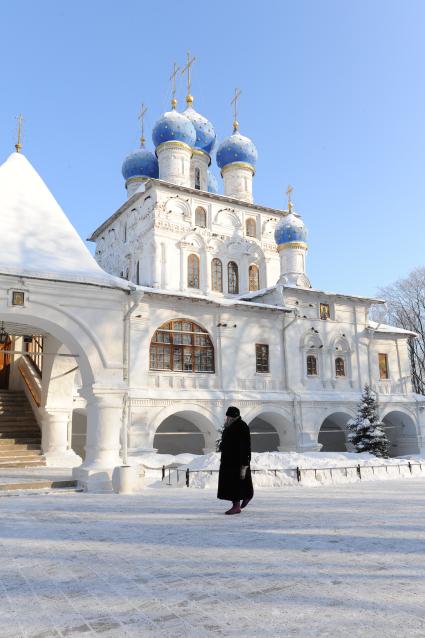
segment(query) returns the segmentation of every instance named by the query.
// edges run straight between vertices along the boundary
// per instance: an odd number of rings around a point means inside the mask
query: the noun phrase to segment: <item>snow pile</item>
[[[361,480],[384,480],[412,476],[425,476],[425,458],[419,456],[412,459],[412,472],[409,471],[409,458],[380,459],[368,453],[329,453],[313,452],[304,454],[293,452],[252,453],[251,467],[254,487],[280,487],[297,485],[312,486],[323,484],[351,483],[359,481],[357,466],[361,467]],[[145,484],[154,487],[185,486],[185,471],[188,467],[190,474],[190,487],[216,489],[220,462],[220,453],[211,453],[206,455],[181,454],[177,456],[149,454],[137,457],[141,464],[145,467],[158,469],[146,472]],[[163,465],[174,466],[174,468],[166,471],[166,478],[162,482],[158,470]],[[301,468],[301,484],[297,479],[296,468]],[[423,475],[420,466],[423,462]],[[168,463],[160,462],[165,459]],[[159,459],[155,466],[155,459]]]

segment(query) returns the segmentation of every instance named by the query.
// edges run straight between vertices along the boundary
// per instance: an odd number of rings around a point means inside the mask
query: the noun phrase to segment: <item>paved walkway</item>
[[[412,638],[425,636],[425,480],[414,479],[338,486],[260,490],[252,504],[241,516],[223,517],[223,506],[212,491],[191,489],[147,490],[143,494],[130,496],[71,493],[40,494],[18,493],[0,496],[0,638],[49,638],[54,636],[149,637],[209,637],[216,636],[255,637]]]

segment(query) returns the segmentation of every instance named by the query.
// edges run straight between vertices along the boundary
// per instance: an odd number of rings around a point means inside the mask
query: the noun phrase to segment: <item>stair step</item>
[[[30,482],[30,481],[18,483],[0,483],[0,491],[20,490],[39,489],[44,489],[46,488],[62,490],[78,487],[78,482],[72,479],[68,480],[50,480],[46,479],[48,480],[34,481]]]
[[[40,459],[34,460],[10,461],[5,461],[0,460],[0,469],[20,468],[33,467],[38,467],[45,466],[45,460],[41,457]]]
[[[4,443],[4,440],[0,440],[0,456],[4,451],[11,450],[17,450],[15,451],[24,450],[40,450],[41,446],[40,442],[29,443],[25,443],[17,442],[14,439],[12,442]]]
[[[11,457],[37,457],[41,455],[41,450],[27,450],[22,448],[20,449],[6,450],[0,449],[0,458]]]
[[[17,438],[13,436],[10,438],[0,438],[0,450],[3,445],[24,444],[40,444],[41,438],[40,436],[36,437],[22,437]]]

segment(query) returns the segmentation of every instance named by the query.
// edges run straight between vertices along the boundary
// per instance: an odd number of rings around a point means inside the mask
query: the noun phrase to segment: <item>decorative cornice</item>
[[[307,243],[303,242],[287,242],[289,243],[282,244],[277,246],[277,250],[280,252],[281,251],[288,248],[297,248],[301,249],[308,250],[308,246]]]
[[[180,148],[185,150],[191,153],[192,155],[193,150],[190,146],[185,143],[178,140],[172,141],[174,140],[172,140],[161,143],[156,149],[156,154],[157,156],[163,149],[168,148],[172,149],[175,148]]]
[[[223,175],[230,170],[237,168],[248,170],[253,174],[251,175],[255,175],[255,170],[253,166],[245,162],[233,162],[229,164],[228,164],[221,169],[221,176],[225,176]]]

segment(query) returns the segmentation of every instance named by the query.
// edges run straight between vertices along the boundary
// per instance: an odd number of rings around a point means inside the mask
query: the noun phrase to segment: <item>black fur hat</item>
[[[226,412],[226,416],[233,418],[240,416],[240,411],[237,407],[233,406],[229,406]]]

